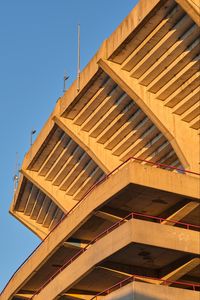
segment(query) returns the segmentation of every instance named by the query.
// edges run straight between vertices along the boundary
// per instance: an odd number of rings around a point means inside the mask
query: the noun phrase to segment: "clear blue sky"
[[[81,69],[85,66],[95,53],[105,38],[109,36],[136,4],[137,0],[56,0],[0,0],[0,102],[1,106],[0,125],[0,207],[0,291],[2,289],[13,273],[22,262],[40,242],[38,238],[8,213],[13,194],[13,180],[16,152],[18,152],[20,163],[29,147],[31,129],[35,128],[39,132],[54,106],[58,97],[62,95],[63,85],[63,75],[65,68],[70,76],[68,85],[72,83],[76,75],[77,33],[77,24],[81,23]]]

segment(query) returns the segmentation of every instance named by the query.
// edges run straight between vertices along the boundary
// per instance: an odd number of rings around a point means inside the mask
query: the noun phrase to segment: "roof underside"
[[[83,131],[87,133],[88,137],[94,139],[96,143],[101,145],[103,150],[109,150],[111,156],[117,156],[119,160],[119,163],[125,161],[129,158],[134,156],[136,158],[149,160],[153,162],[157,162],[180,167],[180,162],[172,147],[165,137],[147,116],[129,96],[109,77],[102,71],[101,75],[93,85],[91,89],[88,90],[80,101],[71,109],[66,111],[64,116],[68,121],[68,126],[78,127],[80,132]],[[102,80],[102,85],[97,89],[100,79]]]
[[[55,225],[78,201],[82,199],[89,189],[106,174],[131,157],[140,160],[140,163],[145,164],[149,161],[182,168],[182,161],[165,133],[155,124],[151,115],[147,114],[134,98],[129,95],[106,71],[99,67],[96,73],[70,104],[68,103],[62,111],[53,115],[54,126],[48,130],[38,149],[25,168],[22,167],[23,179],[18,189],[17,198],[11,212],[33,230],[38,227],[42,234],[36,233],[43,238]],[[134,79],[137,86],[144,93],[148,93],[154,96],[155,101],[162,102],[163,106],[169,108],[174,116],[179,118],[195,135],[199,126],[199,75],[200,35],[199,28],[188,14],[173,0],[167,0],[159,3],[140,25],[134,30],[129,35],[109,57],[109,62],[115,65],[124,75]]]
[[[200,72],[200,31],[196,19],[187,7],[197,10],[191,0],[141,0],[138,5],[104,44],[87,68],[81,74],[80,91],[76,91],[75,83],[57,103],[55,109],[24,160],[21,171],[21,176],[10,212],[42,239],[51,233],[41,246],[43,258],[33,261],[38,254],[37,250],[22,267],[22,271],[27,269],[21,283],[17,286],[18,273],[11,279],[10,286],[14,282],[11,299],[30,299],[36,291],[40,300],[44,291],[40,286],[47,290],[52,283],[47,280],[56,281],[55,290],[61,283],[58,278],[76,265],[76,259],[84,259],[80,267],[90,264],[90,268],[80,276],[81,268],[75,281],[69,285],[72,276],[68,275],[68,281],[56,297],[60,299],[87,299],[116,283],[133,275],[155,277],[156,281],[146,280],[145,282],[161,284],[159,279],[166,278],[193,284],[197,284],[199,277],[198,265],[199,259],[196,249],[197,239],[185,247],[185,241],[179,237],[185,235],[190,240],[199,233],[199,203],[196,198],[197,188],[193,197],[183,183],[190,183],[196,189],[196,177],[186,176],[184,169],[187,165],[187,160],[181,150],[182,136],[180,141],[176,131],[186,132],[189,137],[197,136],[200,127],[199,108],[200,90],[199,80]],[[117,170],[100,186],[93,190],[93,186],[106,177],[113,169]],[[160,236],[149,239],[150,232],[155,232]],[[132,222],[135,226],[132,234],[128,227]],[[166,171],[176,171],[169,167],[178,168],[178,175]],[[157,170],[153,164],[159,164],[164,170]],[[123,233],[123,226],[127,228],[125,234],[117,235],[117,231]],[[58,238],[56,231],[61,228],[62,232],[58,231],[62,236]],[[186,288],[178,284],[172,283],[172,286]],[[126,236],[130,239],[128,243],[124,243]],[[134,162],[125,163],[130,157]],[[110,245],[109,255],[104,256]],[[60,222],[70,212],[68,218]],[[117,242],[123,244],[118,249]],[[99,251],[98,242],[103,250]],[[122,162],[126,164],[118,169]],[[99,254],[101,259],[95,262]],[[94,248],[94,255],[89,256]],[[139,233],[135,241],[137,229]],[[168,240],[162,238],[168,235]],[[51,232],[60,223],[56,230]],[[108,244],[111,239],[113,244]]]
[[[119,49],[109,58],[115,63],[120,64],[121,69],[127,72],[130,77],[137,79],[138,84],[146,88],[145,90],[155,95],[156,101],[162,101],[165,106],[171,108],[171,112],[180,116],[182,121],[187,122],[189,127],[195,129],[200,129],[199,115],[200,111],[199,104],[199,96],[200,88],[199,84],[200,68],[199,62],[200,54],[200,31],[198,26],[184,10],[172,0],[169,0],[154,14],[149,22],[138,32],[133,32],[133,36],[128,38]]]

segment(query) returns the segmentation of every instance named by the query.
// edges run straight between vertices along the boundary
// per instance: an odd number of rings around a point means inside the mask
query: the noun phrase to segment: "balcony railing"
[[[105,296],[111,293],[116,290],[121,288],[127,284],[133,282],[137,280],[141,281],[145,281],[144,282],[149,280],[154,281],[160,281],[162,285],[177,285],[182,287],[182,286],[194,291],[199,290],[200,286],[200,284],[194,284],[176,281],[164,280],[161,278],[156,278],[144,276],[136,275],[131,275],[131,276],[127,278],[108,288],[97,294],[89,300],[98,300],[98,297],[101,296]]]
[[[17,269],[12,276],[4,288],[1,293],[2,294],[12,279],[19,270],[41,246],[48,237],[59,225],[59,224],[63,222],[65,218],[75,210],[80,204],[94,189],[105,181],[109,178],[126,164],[131,161],[136,161],[150,164],[158,168],[167,169],[171,169],[171,170],[179,172],[180,174],[184,174],[186,173],[195,175],[199,176],[200,174],[200,173],[195,172],[188,170],[187,170],[164,164],[157,163],[133,157],[131,157],[125,161],[116,168],[113,171],[106,175],[100,180],[93,185],[82,198],[81,200],[77,202],[75,206],[65,215],[63,217],[47,235],[44,239],[31,253],[22,263]],[[184,223],[185,225],[189,225],[191,229],[191,226],[196,227],[195,225],[188,224]],[[175,221],[174,221],[177,225],[179,223]],[[171,219],[170,222],[174,222]]]
[[[196,229],[200,229],[200,226],[190,224],[177,221],[170,220],[170,221],[166,219],[145,214],[132,212],[132,213],[128,214],[125,218],[123,218],[119,221],[118,221],[98,235],[83,248],[79,251],[66,262],[40,287],[38,291],[36,291],[30,299],[33,299],[35,295],[37,295],[40,291],[44,289],[44,287],[48,285],[54,278],[68,266],[72,263],[82,254],[87,251],[90,246],[94,244],[99,240],[129,220],[134,219],[138,219],[145,218],[146,222],[146,219],[150,219],[159,223],[161,223],[165,221],[171,222],[175,224],[178,224],[185,227],[186,229],[190,229],[194,228]],[[157,280],[163,280],[158,278],[153,278]],[[136,275],[133,276],[141,277],[142,279],[142,276]],[[186,283],[182,283],[180,284],[184,284]],[[162,225],[165,226],[167,225]]]

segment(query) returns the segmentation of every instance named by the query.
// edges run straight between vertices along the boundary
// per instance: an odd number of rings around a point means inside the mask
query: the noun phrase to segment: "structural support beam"
[[[132,277],[132,274],[128,273],[113,269],[105,267],[99,266],[96,268],[100,269],[110,272],[114,273],[127,277]]]
[[[110,172],[114,169],[121,163],[118,158],[115,157],[111,155],[110,151],[106,149],[104,149],[103,145],[97,143],[95,139],[91,137],[89,137],[88,133],[81,130],[80,126],[73,124],[71,120],[63,117],[55,116],[54,119],[55,123],[67,134],[88,154],[105,173],[109,173]]]
[[[65,213],[69,211],[75,204],[76,206],[77,201],[73,200],[71,196],[66,195],[64,191],[59,190],[57,187],[52,185],[50,181],[45,180],[43,176],[39,176],[36,172],[23,169],[21,169],[21,173],[29,180],[35,185],[44,193],[51,199],[53,200],[56,205],[62,209]]]
[[[170,282],[161,282],[160,284],[170,285],[173,283],[171,283],[172,281],[176,281],[186,274],[188,273],[200,264],[200,259],[198,258],[193,258],[188,262],[181,266],[177,268],[168,274],[162,277],[163,280],[166,280]]]
[[[176,1],[190,16],[197,25],[200,26],[200,4],[199,0],[176,0]]]
[[[161,280],[157,279],[146,278],[142,276],[138,275],[134,276],[136,280],[137,279],[142,280],[142,281],[155,284],[158,284],[163,285],[161,284],[168,285],[168,286],[172,284],[172,281],[176,281],[199,265],[200,261],[200,259],[198,258],[193,258],[188,262],[177,268],[168,274],[162,277]],[[129,277],[132,277],[133,275],[131,273],[127,273],[119,271],[114,269],[102,267],[100,267],[98,268],[104,269],[111,272]]]
[[[82,243],[68,242],[64,242],[63,245],[64,247],[74,249],[79,249],[83,248],[87,246],[87,243]]]
[[[36,225],[34,220],[27,216],[23,213],[15,211],[10,212],[11,214],[22,223],[34,233],[41,239],[43,240],[47,235],[49,233],[48,229],[44,227],[39,224]]]
[[[154,94],[147,91],[146,87],[139,84],[137,79],[130,77],[128,72],[121,69],[120,65],[107,60],[100,59],[99,66],[130,96],[163,134],[168,140],[172,146],[178,157],[180,161],[184,167],[190,169],[195,172],[199,172],[199,166],[196,158],[199,154],[200,148],[198,140],[191,129],[179,118],[174,118],[171,112],[171,108],[165,106],[162,101],[158,100]],[[174,131],[174,121],[176,125],[181,130],[174,132]],[[190,143],[188,143],[188,137],[190,137]],[[191,155],[192,152],[195,155]]]
[[[109,213],[101,211],[96,211],[94,214],[94,215],[103,219],[114,223],[122,220],[123,219],[119,217]]]
[[[61,272],[47,285],[41,290],[39,294],[35,295],[34,300],[42,300],[46,297],[50,300],[54,300],[60,294],[66,291],[70,288],[86,274],[91,271],[94,267],[116,252],[122,249],[131,243],[144,244],[171,250],[174,251],[183,251],[187,253],[192,253],[196,255],[199,254],[198,233],[194,231],[186,230],[179,228],[175,228],[159,225],[161,224],[151,223],[146,221],[136,220],[130,220],[123,224],[99,240],[91,247],[81,255],[70,265]],[[183,239],[178,238],[184,234],[185,238]],[[152,232],[158,233],[152,236]],[[162,239],[164,235],[166,239]],[[97,250],[101,248],[101,252]],[[119,239],[119,236],[124,238]],[[189,242],[194,240],[194,243]],[[66,278],[68,279],[66,284]]]
[[[185,205],[177,211],[168,217],[166,220],[162,221],[162,224],[168,225],[172,225],[172,226],[176,225],[176,221],[178,222],[190,213],[196,208],[199,206],[199,203],[194,201],[191,201]]]
[[[32,295],[31,293],[19,293],[16,295],[17,299],[22,299],[23,300],[27,299],[31,299]]]
[[[84,223],[89,219],[93,212],[103,205],[116,194],[131,183],[136,185],[139,185],[150,188],[155,188],[167,192],[178,195],[182,198],[188,197],[190,198],[199,199],[199,181],[197,178],[180,174],[176,174],[163,170],[146,166],[133,162],[129,162],[121,168],[95,189],[89,193],[85,200],[81,202],[77,209],[61,222],[59,226],[55,229],[22,267],[20,275],[19,277],[17,273],[5,289],[2,295],[2,300],[6,300],[13,296],[19,286],[23,286],[27,282],[27,278],[31,278],[43,264],[46,261],[51,257],[52,253],[62,245],[71,235],[74,229],[78,227],[80,223]],[[195,234],[193,239],[196,243],[196,237],[197,233],[190,230],[184,230],[180,228],[173,228],[170,226],[165,226],[148,222],[147,230],[149,226],[160,226],[161,226],[159,230],[163,228],[168,231],[174,230],[180,230],[180,236],[182,236],[183,231],[185,235]],[[147,232],[143,235],[147,238]],[[185,246],[191,246],[188,242]],[[156,228],[156,233],[158,229]]]

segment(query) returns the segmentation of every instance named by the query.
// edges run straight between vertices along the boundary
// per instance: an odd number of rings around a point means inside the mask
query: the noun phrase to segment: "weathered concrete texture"
[[[200,25],[200,5],[199,0],[177,0],[175,1],[183,7],[183,8],[198,25],[199,27]]]
[[[102,175],[110,172],[122,162],[132,156],[140,159],[144,159],[190,170],[194,172],[199,172],[199,158],[200,149],[199,136],[197,131],[200,127],[199,116],[199,41],[198,37],[199,7],[198,1],[184,0],[155,0],[151,1],[141,0],[109,38],[102,45],[98,52],[81,73],[80,80],[80,88],[78,92],[76,80],[72,85],[58,101],[53,112],[36,140],[25,157],[21,170],[25,178],[27,178],[46,194],[65,214]],[[34,224],[21,214],[16,217],[43,239],[46,232],[36,220]],[[63,135],[67,136],[79,148],[74,154],[71,148],[63,144]],[[21,197],[21,183],[13,201]],[[85,165],[85,159],[88,154],[92,162]],[[86,182],[77,179],[79,173],[82,178],[82,171]],[[11,213],[15,216],[15,206],[12,204]],[[96,165],[97,171],[92,171],[91,164]],[[69,165],[66,160],[66,154],[70,155]],[[75,177],[77,183],[71,186]],[[57,130],[60,135],[53,136]]]
[[[186,197],[190,197],[199,201],[199,180],[195,177],[189,176],[185,176],[181,174],[177,174],[156,168],[153,168],[149,166],[144,166],[134,162],[129,162],[116,172],[100,185],[99,185],[92,191],[88,195],[72,213],[53,231],[36,251],[14,276],[3,293],[1,297],[5,300],[11,299],[12,295],[22,286],[28,281],[31,276],[38,270],[64,241],[72,235],[74,231],[92,215],[92,213],[109,200],[112,196],[116,194],[124,188],[130,183],[138,184],[138,185],[155,188]],[[180,229],[181,238],[185,239],[185,247],[187,247],[187,235],[183,235],[188,231]],[[170,231],[173,237],[174,233],[173,228],[169,228]],[[151,233],[149,237],[151,240]],[[161,227],[155,227],[159,229]]]
[[[199,253],[200,247],[198,240],[199,233],[195,232],[191,232],[177,228],[147,222],[138,220],[130,220],[113,231],[98,241],[71,264],[56,276],[39,294],[35,295],[34,299],[38,300],[42,300],[46,297],[50,300],[56,299],[58,294],[59,295],[66,290],[72,287],[74,283],[81,279],[81,277],[88,273],[93,267],[114,253],[131,243],[138,243],[152,245],[158,247],[171,249],[181,251],[197,254]]]
[[[186,127],[184,123],[173,115],[170,108],[163,106],[163,103],[158,101],[153,93],[149,93],[142,85],[138,85],[137,79],[131,77],[127,72],[121,69],[119,64],[108,61],[100,60],[99,65],[106,73],[110,75],[113,80],[133,99],[134,99],[141,108],[153,122],[161,131],[165,135],[172,145],[176,152],[183,165],[186,169],[190,169],[197,172],[199,171],[199,167],[197,162],[199,161],[199,139],[190,128]],[[195,156],[191,156],[191,152],[193,152]],[[175,130],[175,128],[179,128],[179,130]],[[190,143],[187,141],[190,140]]]
[[[197,270],[199,249],[198,219],[200,187],[198,174],[199,170],[200,148],[198,129],[200,129],[199,108],[199,60],[200,56],[199,45],[200,6],[198,0],[141,0],[108,39],[104,41],[99,50],[80,75],[80,89],[77,91],[77,80],[57,102],[54,110],[24,159],[21,170],[22,175],[9,212],[43,239],[62,218],[65,213],[71,213],[56,227],[27,261],[12,278],[0,297],[1,300],[10,300],[19,293],[27,293],[27,298],[40,284],[34,282],[34,275],[45,279],[51,276],[45,269],[56,267],[51,260],[60,252],[68,257],[75,251],[66,251],[68,239],[81,244],[92,240],[100,230],[122,218],[132,211],[148,213],[155,217],[165,217],[159,223],[140,220],[130,220],[97,241],[66,268],[65,268],[33,298],[37,300],[65,298],[67,291],[74,293],[73,288],[84,286],[84,280],[91,279],[95,286],[95,279],[90,276],[104,273],[125,277],[130,276],[129,262],[123,264],[124,249],[129,246],[132,252],[132,245],[142,245],[152,253],[155,259],[153,267],[140,257],[141,266],[133,263],[134,270],[147,271],[163,278],[175,280],[181,278],[186,281],[197,281],[198,274]],[[196,299],[196,292],[160,286],[161,282],[148,280],[150,284],[136,282],[125,287],[106,297],[108,299],[162,299]],[[92,190],[93,185],[132,156],[139,162],[129,161]],[[174,225],[173,220],[189,222],[197,226],[187,230]],[[103,285],[86,289],[86,294],[98,292]],[[123,261],[109,261],[118,250]],[[166,171],[149,164],[149,162],[165,164]],[[161,263],[162,256],[160,248],[169,259]],[[125,268],[129,273],[122,273],[120,268]],[[172,171],[173,167],[178,169],[181,174]],[[192,171],[184,173],[184,168]],[[77,288],[78,292],[81,296],[81,288]],[[101,270],[95,274],[98,266]],[[99,266],[102,262],[108,265]],[[158,251],[161,258],[157,258]]]
[[[167,287],[154,285],[143,283],[137,282],[133,282],[113,292],[109,295],[104,298],[106,300],[190,300],[199,300],[199,292],[195,291],[179,289],[180,288]],[[96,300],[100,299],[98,298],[98,296]]]

